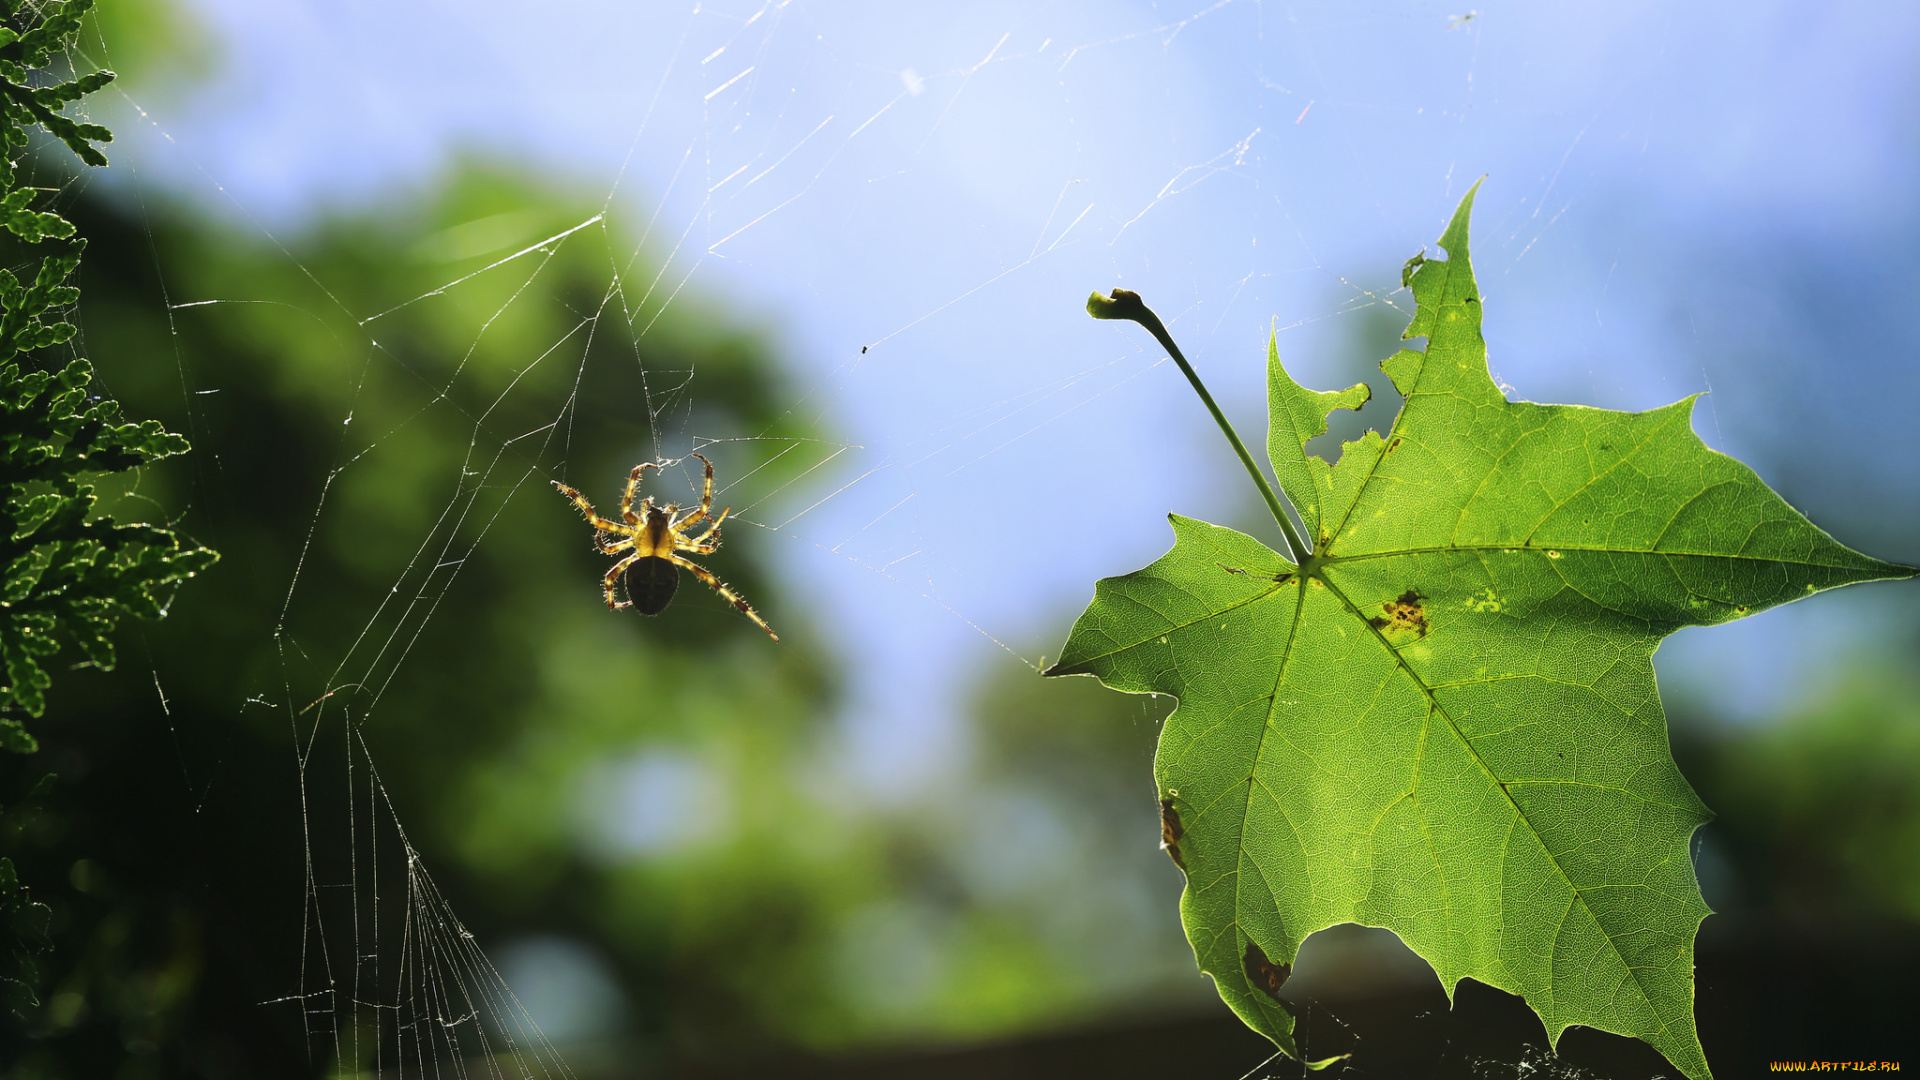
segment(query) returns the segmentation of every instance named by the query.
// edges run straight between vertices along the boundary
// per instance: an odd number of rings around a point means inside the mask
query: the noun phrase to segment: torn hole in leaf
[[[1251,985],[1265,993],[1277,1003],[1281,1000],[1279,991],[1291,974],[1292,964],[1274,964],[1256,942],[1249,939],[1243,961],[1247,977]]]
[[[1293,964],[1299,971],[1287,984],[1286,997],[1295,1004],[1313,1000],[1382,998],[1417,991],[1431,991],[1439,988],[1439,980],[1432,967],[1390,930],[1344,922],[1311,934],[1302,942]]]
[[[1401,274],[1401,288],[1406,289],[1410,288],[1413,276],[1426,261],[1426,252],[1424,246],[1421,251],[1407,260],[1403,267]]]
[[[1336,465],[1348,444],[1359,440],[1367,430],[1390,431],[1404,399],[1389,377],[1381,370],[1379,358],[1389,356],[1407,346],[1399,337],[1407,322],[1403,313],[1380,304],[1366,309],[1351,331],[1348,342],[1337,350],[1343,358],[1337,377],[1327,381],[1332,385],[1347,385],[1364,380],[1371,390],[1372,398],[1358,410],[1335,409],[1327,418],[1327,431],[1307,441],[1304,452]]]

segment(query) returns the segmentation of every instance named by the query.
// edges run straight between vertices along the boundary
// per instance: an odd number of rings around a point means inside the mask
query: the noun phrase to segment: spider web
[[[617,338],[645,381],[639,403],[570,396],[529,430],[492,423],[531,397],[518,376],[486,394],[463,358],[435,376],[421,413],[461,415],[439,504],[337,655],[308,656],[302,643],[303,552],[284,582],[281,687],[249,705],[286,714],[303,804],[343,807],[305,828],[348,838],[344,865],[308,856],[298,986],[276,1005],[301,1009],[311,1042],[382,1075],[570,1075],[410,845],[365,733],[497,519],[522,499],[571,516],[546,485],[565,478],[606,511],[618,477],[575,473],[570,426],[584,410],[643,408],[653,460],[712,455],[731,533],[749,531],[780,572],[780,594],[749,597],[783,636],[811,635],[845,660],[846,697],[821,769],[854,805],[889,806],[964,780],[966,687],[986,670],[1041,669],[1094,578],[1141,566],[1165,548],[1165,511],[1242,524],[1258,521],[1230,459],[1145,336],[1088,322],[1079,307],[1089,288],[1135,287],[1159,310],[1245,433],[1261,431],[1262,345],[1270,329],[1300,382],[1335,387],[1366,377],[1411,312],[1398,267],[1433,237],[1465,186],[1490,171],[1475,230],[1496,372],[1522,397],[1641,409],[1716,387],[1700,422],[1709,441],[1754,463],[1815,519],[1877,554],[1911,562],[1913,525],[1912,431],[1883,406],[1828,387],[1871,381],[1888,403],[1920,389],[1876,347],[1900,342],[1886,301],[1850,275],[1827,287],[1854,329],[1797,305],[1756,315],[1809,280],[1796,264],[1730,281],[1783,248],[1821,253],[1820,230],[1840,230],[1865,265],[1906,265],[1852,208],[1877,200],[1912,231],[1912,156],[1893,152],[1898,116],[1828,124],[1883,91],[1868,75],[1911,60],[1913,19],[1883,34],[1865,9],[1844,13],[1800,64],[1818,101],[1783,103],[1742,59],[1781,53],[1806,13],[1784,5],[1721,19],[1608,3],[1557,16],[1509,9],[1464,13],[1417,2],[1350,15],[1234,0],[1169,6],[927,9],[706,1],[691,5],[585,6],[537,20],[522,8],[360,10],[338,23],[312,8],[203,3],[197,15],[236,42],[213,89],[163,106],[129,85],[116,171],[136,197],[183,195],[277,246],[330,200],[379,200],[431,173],[461,143],[586,179],[602,209],[559,231],[525,235],[482,269],[367,305],[281,248],[362,334],[367,366],[404,364],[382,334],[392,314],[506,281],[500,316],[560,253],[595,244],[611,285],[522,358],[520,373],[571,363],[579,386],[601,337]],[[701,411],[703,371],[649,369],[645,347],[664,319],[716,299],[777,325],[788,415],[824,440],[719,431]],[[1812,632],[1793,608],[1683,653],[1682,687],[1739,683],[1763,701],[1861,640],[1838,629],[1874,619],[1865,596]],[[317,476],[309,542],[327,522],[336,478],[371,466],[411,415],[362,432],[351,409],[337,420],[354,435]],[[1819,153],[1768,149],[1768,122],[1862,166],[1813,172]],[[1905,497],[1867,515],[1829,472]],[[1810,639],[1825,651],[1795,664],[1739,663]],[[316,102],[320,71],[338,69],[360,97]],[[169,296],[170,315],[246,296]],[[1779,430],[1831,432],[1812,455]],[[1856,431],[1875,431],[1874,452],[1849,449]],[[690,588],[675,610],[716,599]],[[1386,410],[1343,429],[1386,425]],[[115,42],[88,43],[110,64]]]

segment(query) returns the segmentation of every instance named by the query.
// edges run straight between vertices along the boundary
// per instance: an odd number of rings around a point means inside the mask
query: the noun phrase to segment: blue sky
[[[1484,173],[1473,232],[1493,369],[1518,397],[1638,410],[1704,390],[1695,425],[1710,444],[1743,458],[1840,539],[1881,557],[1920,563],[1916,338],[1920,10],[1909,4],[1502,4],[1349,4],[1209,3],[556,3],[191,0],[187,9],[221,43],[209,77],[192,85],[121,87],[146,116],[116,120],[118,181],[175,193],[264,232],[294,233],[325,209],[372,204],[428,184],[457,155],[479,151],[608,199],[608,211],[665,270],[649,304],[701,302],[772,334],[799,409],[832,431],[821,470],[778,491],[743,484],[724,496],[769,533],[787,592],[849,666],[843,763],[882,795],[936,781],[964,741],[965,688],[993,665],[1041,664],[1101,576],[1135,570],[1167,547],[1167,511],[1252,526],[1252,495],[1198,403],[1137,327],[1088,320],[1086,293],[1126,285],[1158,309],[1251,442],[1261,436],[1264,343],[1271,327],[1300,381],[1329,388],[1360,378],[1358,341],[1411,299],[1396,287],[1402,262],[1434,241],[1458,197]],[[1659,654],[1663,687],[1749,720],[1812,686],[1911,585],[1837,595],[1672,641]],[[702,428],[699,410],[662,434],[665,454],[741,434]]]

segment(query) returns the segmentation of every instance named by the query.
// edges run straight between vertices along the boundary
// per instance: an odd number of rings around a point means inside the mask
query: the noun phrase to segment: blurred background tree
[[[722,484],[746,473],[773,490],[801,466],[778,451],[816,434],[791,419],[768,338],[713,307],[680,306],[638,343],[614,314],[593,323],[621,243],[597,226],[561,240],[539,271],[435,295],[437,287],[594,216],[591,204],[473,163],[409,202],[329,220],[281,249],[169,207],[126,208],[85,197],[68,210],[92,242],[79,323],[104,385],[138,411],[188,431],[205,452],[139,473],[106,506],[175,513],[228,557],[163,623],[133,629],[119,671],[77,671],[54,693],[39,757],[61,780],[13,843],[55,914],[49,1005],[9,1042],[13,1076],[286,1074],[372,1064],[334,1060],[351,972],[318,970],[355,907],[337,900],[352,875],[347,830],[385,827],[347,801],[347,739],[364,741],[391,807],[451,904],[584,1076],[646,1063],[755,1061],[789,1052],[1002,1036],[1097,1019],[1115,1007],[1207,1008],[1210,998],[1170,918],[1179,878],[1159,852],[1147,762],[1165,707],[1018,677],[983,690],[980,757],[964,787],[875,817],[810,781],[835,688],[834,663],[756,559],[755,529],[732,523],[712,564],[784,633],[776,647],[706,591],[689,586],[661,618],[606,612],[586,526],[544,480],[558,472],[610,507],[630,463],[654,457],[648,402],[669,418],[692,398]],[[361,915],[380,888],[390,916],[407,898],[398,881],[360,881]],[[359,681],[339,686],[339,658],[383,650]],[[352,314],[419,297],[375,322],[370,346]],[[696,493],[691,471],[652,490],[685,503]],[[432,616],[392,612],[415,600]]]
[[[301,991],[302,816],[314,823],[312,869],[323,893],[343,880],[344,793],[335,775],[348,729],[372,747],[398,811],[434,859],[458,863],[447,889],[478,932],[523,919],[521,930],[625,940],[620,989],[666,1028],[675,1021],[650,1005],[691,972],[723,997],[732,991],[702,950],[803,950],[765,917],[713,943],[648,927],[670,903],[632,848],[615,850],[628,875],[594,863],[582,818],[596,808],[568,796],[587,767],[623,756],[675,762],[726,793],[708,835],[660,842],[700,848],[715,865],[680,880],[771,910],[812,900],[803,882],[844,849],[828,842],[815,858],[771,859],[752,834],[793,790],[785,755],[815,721],[830,684],[801,644],[780,650],[738,639],[723,607],[683,597],[673,620],[613,620],[598,601],[598,559],[571,510],[537,477],[512,504],[486,503],[487,541],[456,567],[444,565],[435,517],[474,509],[444,482],[475,475],[455,454],[486,451],[490,431],[548,429],[570,395],[629,405],[567,416],[575,481],[609,489],[631,462],[653,456],[639,371],[700,372],[704,425],[784,436],[763,346],[739,329],[653,334],[637,364],[630,335],[568,333],[605,293],[608,253],[565,247],[515,301],[487,284],[388,317],[372,350],[349,316],[392,296],[418,296],[518,242],[549,235],[592,215],[500,174],[473,169],[383,217],[332,221],[299,248],[300,264],[337,288],[330,296],[270,245],[160,213],[134,223],[89,200],[72,208],[95,253],[83,266],[82,336],[107,388],[202,439],[208,452],[141,475],[119,504],[169,507],[235,553],[201,597],[128,645],[139,661],[111,674],[78,672],[49,715],[42,755],[63,778],[23,840],[22,867],[72,887],[53,903],[58,983],[17,1068],[103,1076],[130,1051],[184,1072],[280,1073],[322,1065],[328,1040],[303,1037],[302,1004],[259,1005]],[[399,634],[370,672],[389,681],[375,723],[360,705],[378,694],[363,682],[310,711],[358,634]],[[435,617],[368,624],[409,560],[422,571],[402,583],[431,594]],[[781,610],[739,529],[718,565],[750,596]],[[167,296],[234,297],[236,302],[170,311]],[[522,371],[557,340],[573,357]],[[522,480],[541,455],[533,441],[510,475]],[[734,475],[760,462],[711,451]]]

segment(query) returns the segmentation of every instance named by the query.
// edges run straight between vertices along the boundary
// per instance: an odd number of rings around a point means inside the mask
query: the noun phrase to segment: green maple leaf
[[[1224,419],[1220,420],[1289,536],[1292,560],[1237,531],[1173,515],[1174,549],[1140,572],[1101,581],[1049,675],[1092,674],[1113,689],[1174,695],[1180,704],[1162,729],[1155,768],[1167,847],[1187,876],[1180,914],[1200,965],[1239,1016],[1293,1055],[1292,1020],[1277,993],[1307,935],[1346,922],[1390,929],[1434,967],[1448,993],[1465,977],[1523,996],[1555,1041],[1574,1024],[1644,1039],[1690,1078],[1710,1076],[1693,1021],[1693,938],[1706,914],[1689,855],[1689,838],[1711,815],[1673,764],[1651,659],[1662,637],[1684,626],[1720,623],[1838,585],[1915,573],[1846,549],[1781,500],[1746,466],[1707,447],[1690,428],[1691,399],[1642,413],[1508,401],[1489,376],[1467,246],[1470,191],[1440,241],[1449,258],[1407,264],[1418,312],[1403,337],[1428,339],[1382,363],[1406,400],[1390,432],[1347,443],[1335,467],[1302,451],[1334,408],[1358,408],[1368,388],[1320,394],[1293,383],[1269,345],[1269,458],[1313,543],[1310,555]],[[1097,316],[1135,319],[1156,333],[1220,416],[1158,322],[1131,293],[1089,302]]]

